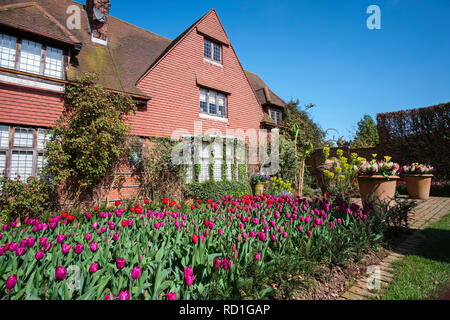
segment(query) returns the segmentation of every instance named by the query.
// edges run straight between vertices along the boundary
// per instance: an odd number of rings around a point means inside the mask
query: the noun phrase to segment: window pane
[[[212,59],[211,58],[211,43],[212,45],[211,41],[205,38],[204,41],[204,57]]]
[[[203,112],[207,112],[207,90],[203,89],[200,89],[200,111]]]
[[[46,163],[46,161],[43,153],[39,153],[38,155],[37,164],[37,175],[39,176]]]
[[[21,50],[20,57],[20,65],[19,69],[22,71],[38,74],[40,74],[41,61],[41,57],[42,45],[38,43],[26,40],[22,40]]]
[[[225,104],[225,95],[221,94],[219,94],[218,97],[219,113],[219,115],[224,116],[226,115]]]
[[[62,64],[63,52],[62,50],[50,47],[47,47],[46,51],[45,68],[45,74],[46,76],[60,79],[62,76]]]
[[[14,131],[14,146],[17,147],[33,147],[34,130],[32,129],[15,128]]]
[[[38,149],[44,149],[46,144],[50,138],[50,135],[49,130],[45,129],[38,129],[38,138],[37,142],[38,146]]]
[[[20,175],[20,180],[25,181],[28,177],[32,176],[33,164],[33,151],[12,151],[11,160],[11,179],[15,179]]]
[[[0,176],[1,176],[5,175],[6,161],[6,151],[0,151]]]
[[[10,130],[8,126],[0,126],[0,148],[8,148],[9,146],[9,130]]]
[[[221,62],[221,45],[220,45],[216,43],[214,43],[214,48],[213,59],[218,62]]]
[[[209,113],[213,114],[217,114],[216,96],[216,92],[212,91],[210,91],[209,94]]]
[[[0,34],[0,67],[11,68],[15,68],[16,48],[17,39],[14,37],[9,36],[4,34]]]

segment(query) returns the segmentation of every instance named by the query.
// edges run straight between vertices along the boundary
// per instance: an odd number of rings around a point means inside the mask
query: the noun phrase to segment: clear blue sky
[[[348,137],[365,112],[375,117],[377,113],[427,106],[450,101],[450,0],[347,0],[343,1],[325,0],[258,0],[196,1],[174,0],[170,1],[112,0],[111,14],[126,21],[171,39],[176,37],[211,8],[216,9],[243,67],[258,74],[279,95],[285,100],[300,99],[302,105],[312,103],[317,105],[311,112],[313,119],[325,129],[334,128],[340,133],[330,132],[330,138],[342,135]],[[369,16],[366,12],[367,6],[377,4],[381,10],[381,30],[369,30],[365,24]]]

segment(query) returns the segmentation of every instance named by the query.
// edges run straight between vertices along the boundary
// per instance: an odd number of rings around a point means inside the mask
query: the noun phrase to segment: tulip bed
[[[296,265],[306,261],[337,263],[381,240],[380,221],[375,212],[366,210],[337,196],[327,196],[319,198],[307,199],[267,196],[245,196],[241,198],[223,197],[218,202],[200,200],[184,211],[173,201],[166,199],[156,208],[147,199],[143,205],[138,204],[125,208],[118,201],[115,208],[95,208],[88,213],[75,215],[64,213],[44,222],[28,218],[20,224],[12,223],[3,226],[0,235],[0,299],[109,299],[113,300],[144,299],[196,299],[239,298],[245,283],[252,280],[247,270],[258,270],[258,274],[267,276],[281,265],[279,261],[289,261]],[[269,297],[273,289],[263,283],[258,287],[261,291],[255,298]]]

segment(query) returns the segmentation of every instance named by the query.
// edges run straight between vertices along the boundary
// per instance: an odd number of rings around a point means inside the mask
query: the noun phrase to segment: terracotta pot
[[[259,196],[263,194],[264,192],[264,183],[260,182],[260,183],[255,184],[254,189],[254,196]]]
[[[390,176],[389,179],[381,175],[376,175],[372,176],[359,176],[358,181],[360,193],[363,202],[367,201],[371,199],[383,201],[389,199],[391,199],[395,197],[396,186],[397,182],[400,178],[397,176]]]
[[[431,183],[433,175],[431,174],[406,174],[402,176],[406,183],[406,187],[410,198],[415,199],[427,200],[429,197]]]

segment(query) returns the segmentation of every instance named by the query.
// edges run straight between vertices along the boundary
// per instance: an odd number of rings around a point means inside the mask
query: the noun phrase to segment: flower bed
[[[216,202],[200,200],[186,212],[179,212],[181,206],[164,198],[164,204],[156,210],[148,201],[143,205],[137,204],[130,208],[123,208],[118,201],[114,209],[101,211],[97,206],[93,211],[76,217],[72,214],[64,213],[45,222],[29,219],[18,225],[14,223],[3,226],[0,236],[0,299],[120,299],[205,299],[242,296],[246,281],[250,280],[248,270],[252,270],[255,282],[260,274],[266,275],[283,267],[286,263],[297,267],[306,262],[338,263],[354,256],[381,239],[380,221],[377,215],[348,202],[341,197],[328,196],[311,200],[297,198],[265,196],[258,197],[247,196],[236,199],[225,197]],[[270,295],[272,289],[264,284],[253,283],[261,290],[254,296],[258,298]]]

